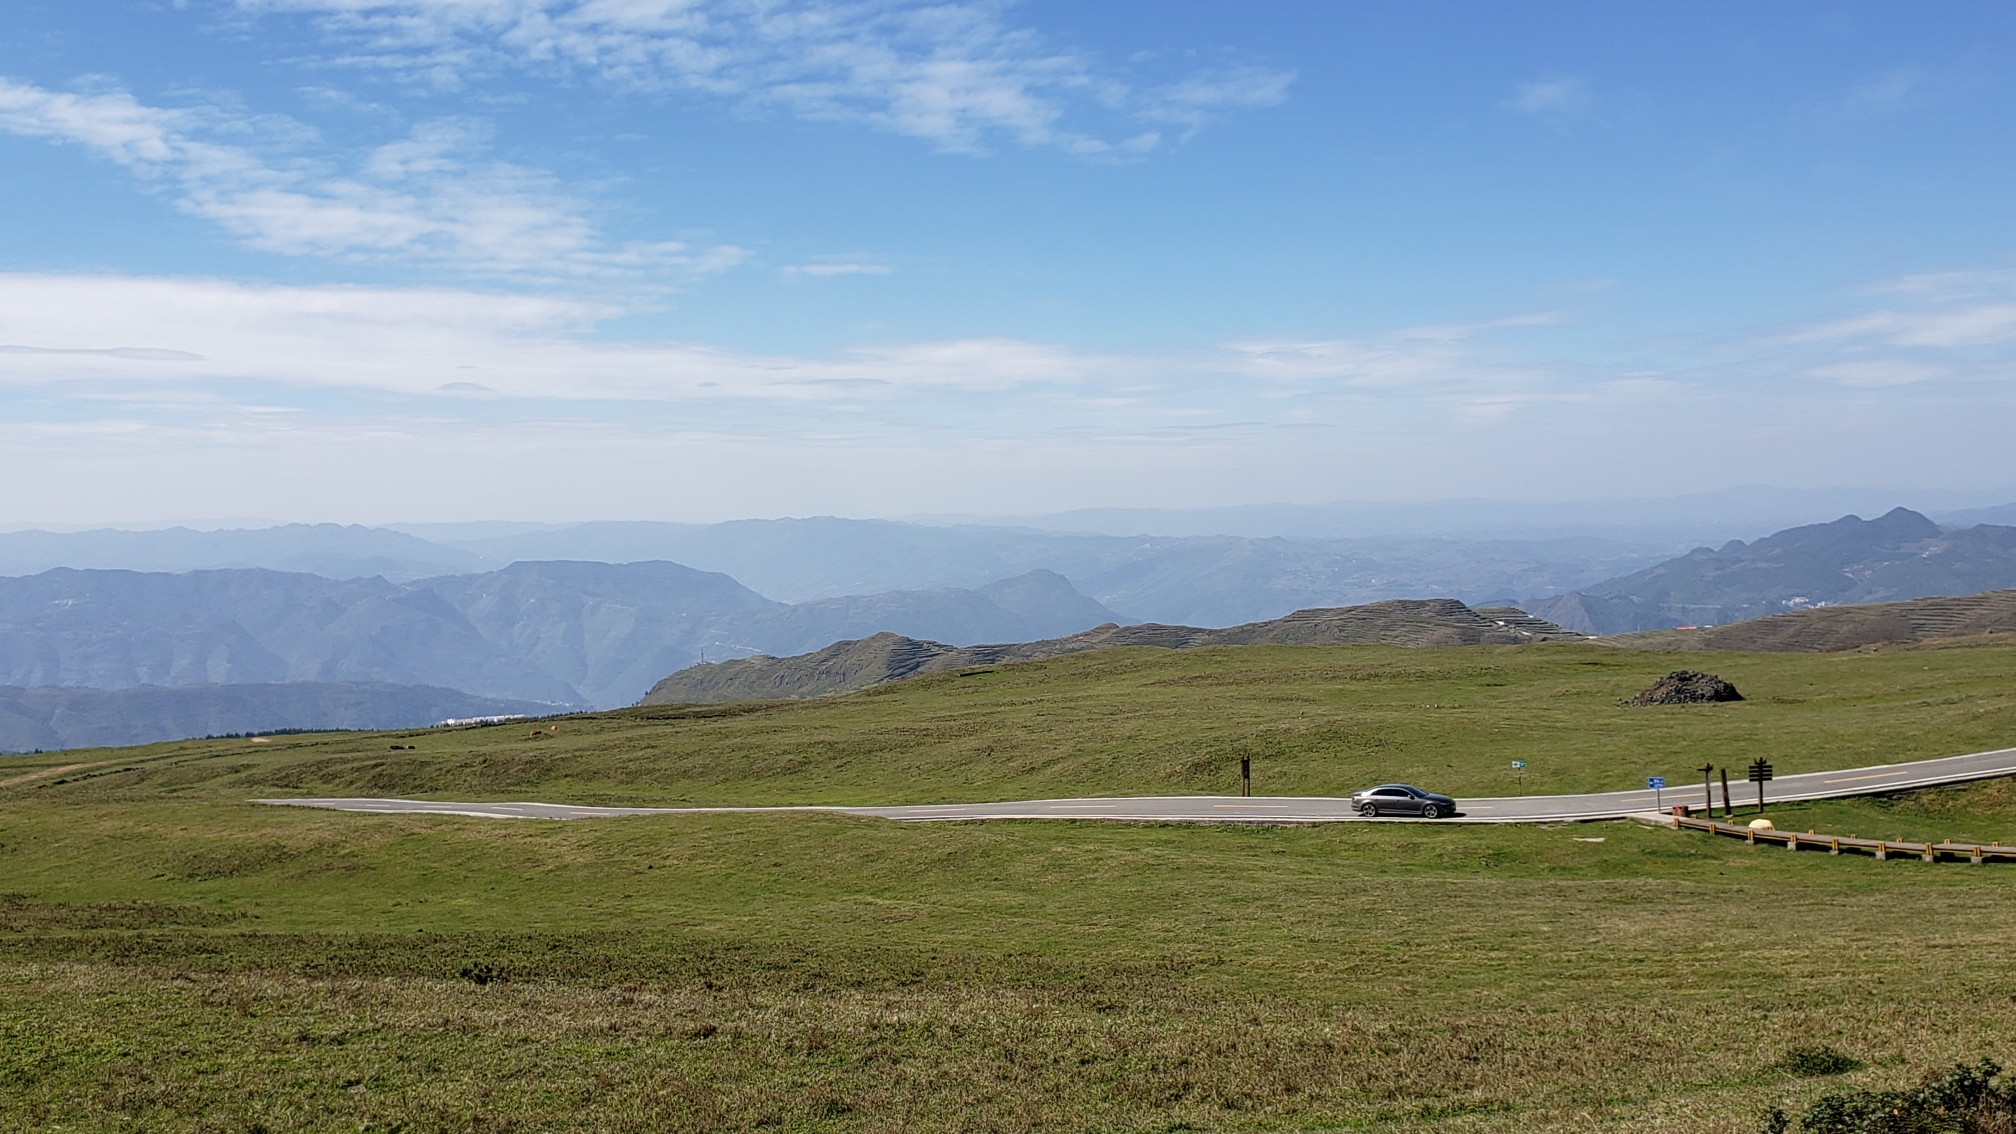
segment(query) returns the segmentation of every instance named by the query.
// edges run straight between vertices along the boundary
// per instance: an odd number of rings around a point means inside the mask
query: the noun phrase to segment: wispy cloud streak
[[[1159,132],[1139,133],[1118,144],[1065,122],[1078,107],[1195,129],[1223,113],[1272,105],[1284,100],[1293,73],[1260,67],[1201,73],[1170,84],[1131,84],[1087,54],[1053,46],[1031,30],[1010,26],[1002,17],[1008,5],[996,2],[676,0],[238,0],[248,14],[306,14],[339,46],[330,62],[379,69],[435,86],[456,87],[504,69],[588,75],[630,91],[692,91],[818,120],[857,123],[928,141],[943,151],[974,152],[997,141],[1090,154],[1141,152],[1159,145]]]
[[[253,248],[284,254],[422,261],[476,274],[540,278],[630,277],[713,272],[734,265],[746,254],[732,245],[698,249],[681,242],[609,242],[548,174],[484,157],[482,131],[466,123],[443,121],[424,124],[402,139],[378,147],[345,173],[323,158],[298,153],[306,130],[284,120],[224,116],[217,112],[149,106],[125,91],[62,92],[0,78],[0,131],[80,145],[174,195],[180,208],[214,222]]]

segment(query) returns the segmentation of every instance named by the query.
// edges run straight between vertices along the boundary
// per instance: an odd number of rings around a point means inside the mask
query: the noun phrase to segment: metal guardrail
[[[1743,838],[1752,845],[1763,843],[1784,845],[1788,850],[1823,850],[1836,855],[1844,853],[1868,853],[1880,861],[1895,855],[1914,856],[1926,862],[1938,861],[1942,856],[1980,864],[1991,858],[2016,859],[2016,847],[1994,844],[1942,842],[1937,843],[1874,839],[1771,829],[1755,829],[1742,825],[1675,815],[1671,821],[1677,829],[1697,830],[1720,836]]]

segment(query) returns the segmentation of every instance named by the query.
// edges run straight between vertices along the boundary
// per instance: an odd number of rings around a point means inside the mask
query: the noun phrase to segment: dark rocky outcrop
[[[1700,671],[1678,670],[1671,672],[1644,691],[1625,703],[1633,705],[1675,705],[1743,701],[1743,697],[1733,685],[1717,676]]]

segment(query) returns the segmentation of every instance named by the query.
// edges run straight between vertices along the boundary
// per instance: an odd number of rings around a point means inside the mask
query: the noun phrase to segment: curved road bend
[[[264,799],[252,802],[361,812],[442,814],[487,818],[576,819],[636,815],[820,811],[914,822],[1007,819],[1064,819],[1151,822],[1314,822],[1365,821],[1351,811],[1348,799],[1335,797],[1170,796],[1060,799],[986,803],[865,807],[830,806],[653,808],[576,806],[541,803],[467,803],[364,798]],[[1766,788],[1766,800],[1780,803],[1886,793],[2016,775],[2016,748],[1913,762],[1784,776]],[[1461,800],[1457,822],[1546,822],[1619,818],[1655,810],[1655,793],[1641,790],[1580,795],[1503,797]],[[1702,789],[1681,783],[1662,792],[1665,805],[1703,803]],[[1737,805],[1755,797],[1754,786],[1731,784]]]

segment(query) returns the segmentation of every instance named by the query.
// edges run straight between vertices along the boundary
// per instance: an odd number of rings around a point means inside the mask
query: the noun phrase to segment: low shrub
[[[2003,1069],[1993,1061],[1985,1058],[1971,1068],[1963,1063],[1921,1082],[1917,1087],[1899,1091],[1858,1091],[1829,1094],[1817,1100],[1801,1119],[1798,1128],[1801,1134],[2016,1134],[2016,1087],[1997,1085],[1994,1081]],[[1763,1125],[1764,1134],[1785,1134],[1791,1128],[1784,1113],[1774,1107]]]
[[[1792,1048],[1778,1062],[1778,1067],[1792,1074],[1803,1077],[1819,1077],[1843,1074],[1857,1070],[1864,1066],[1863,1062],[1826,1046]]]

